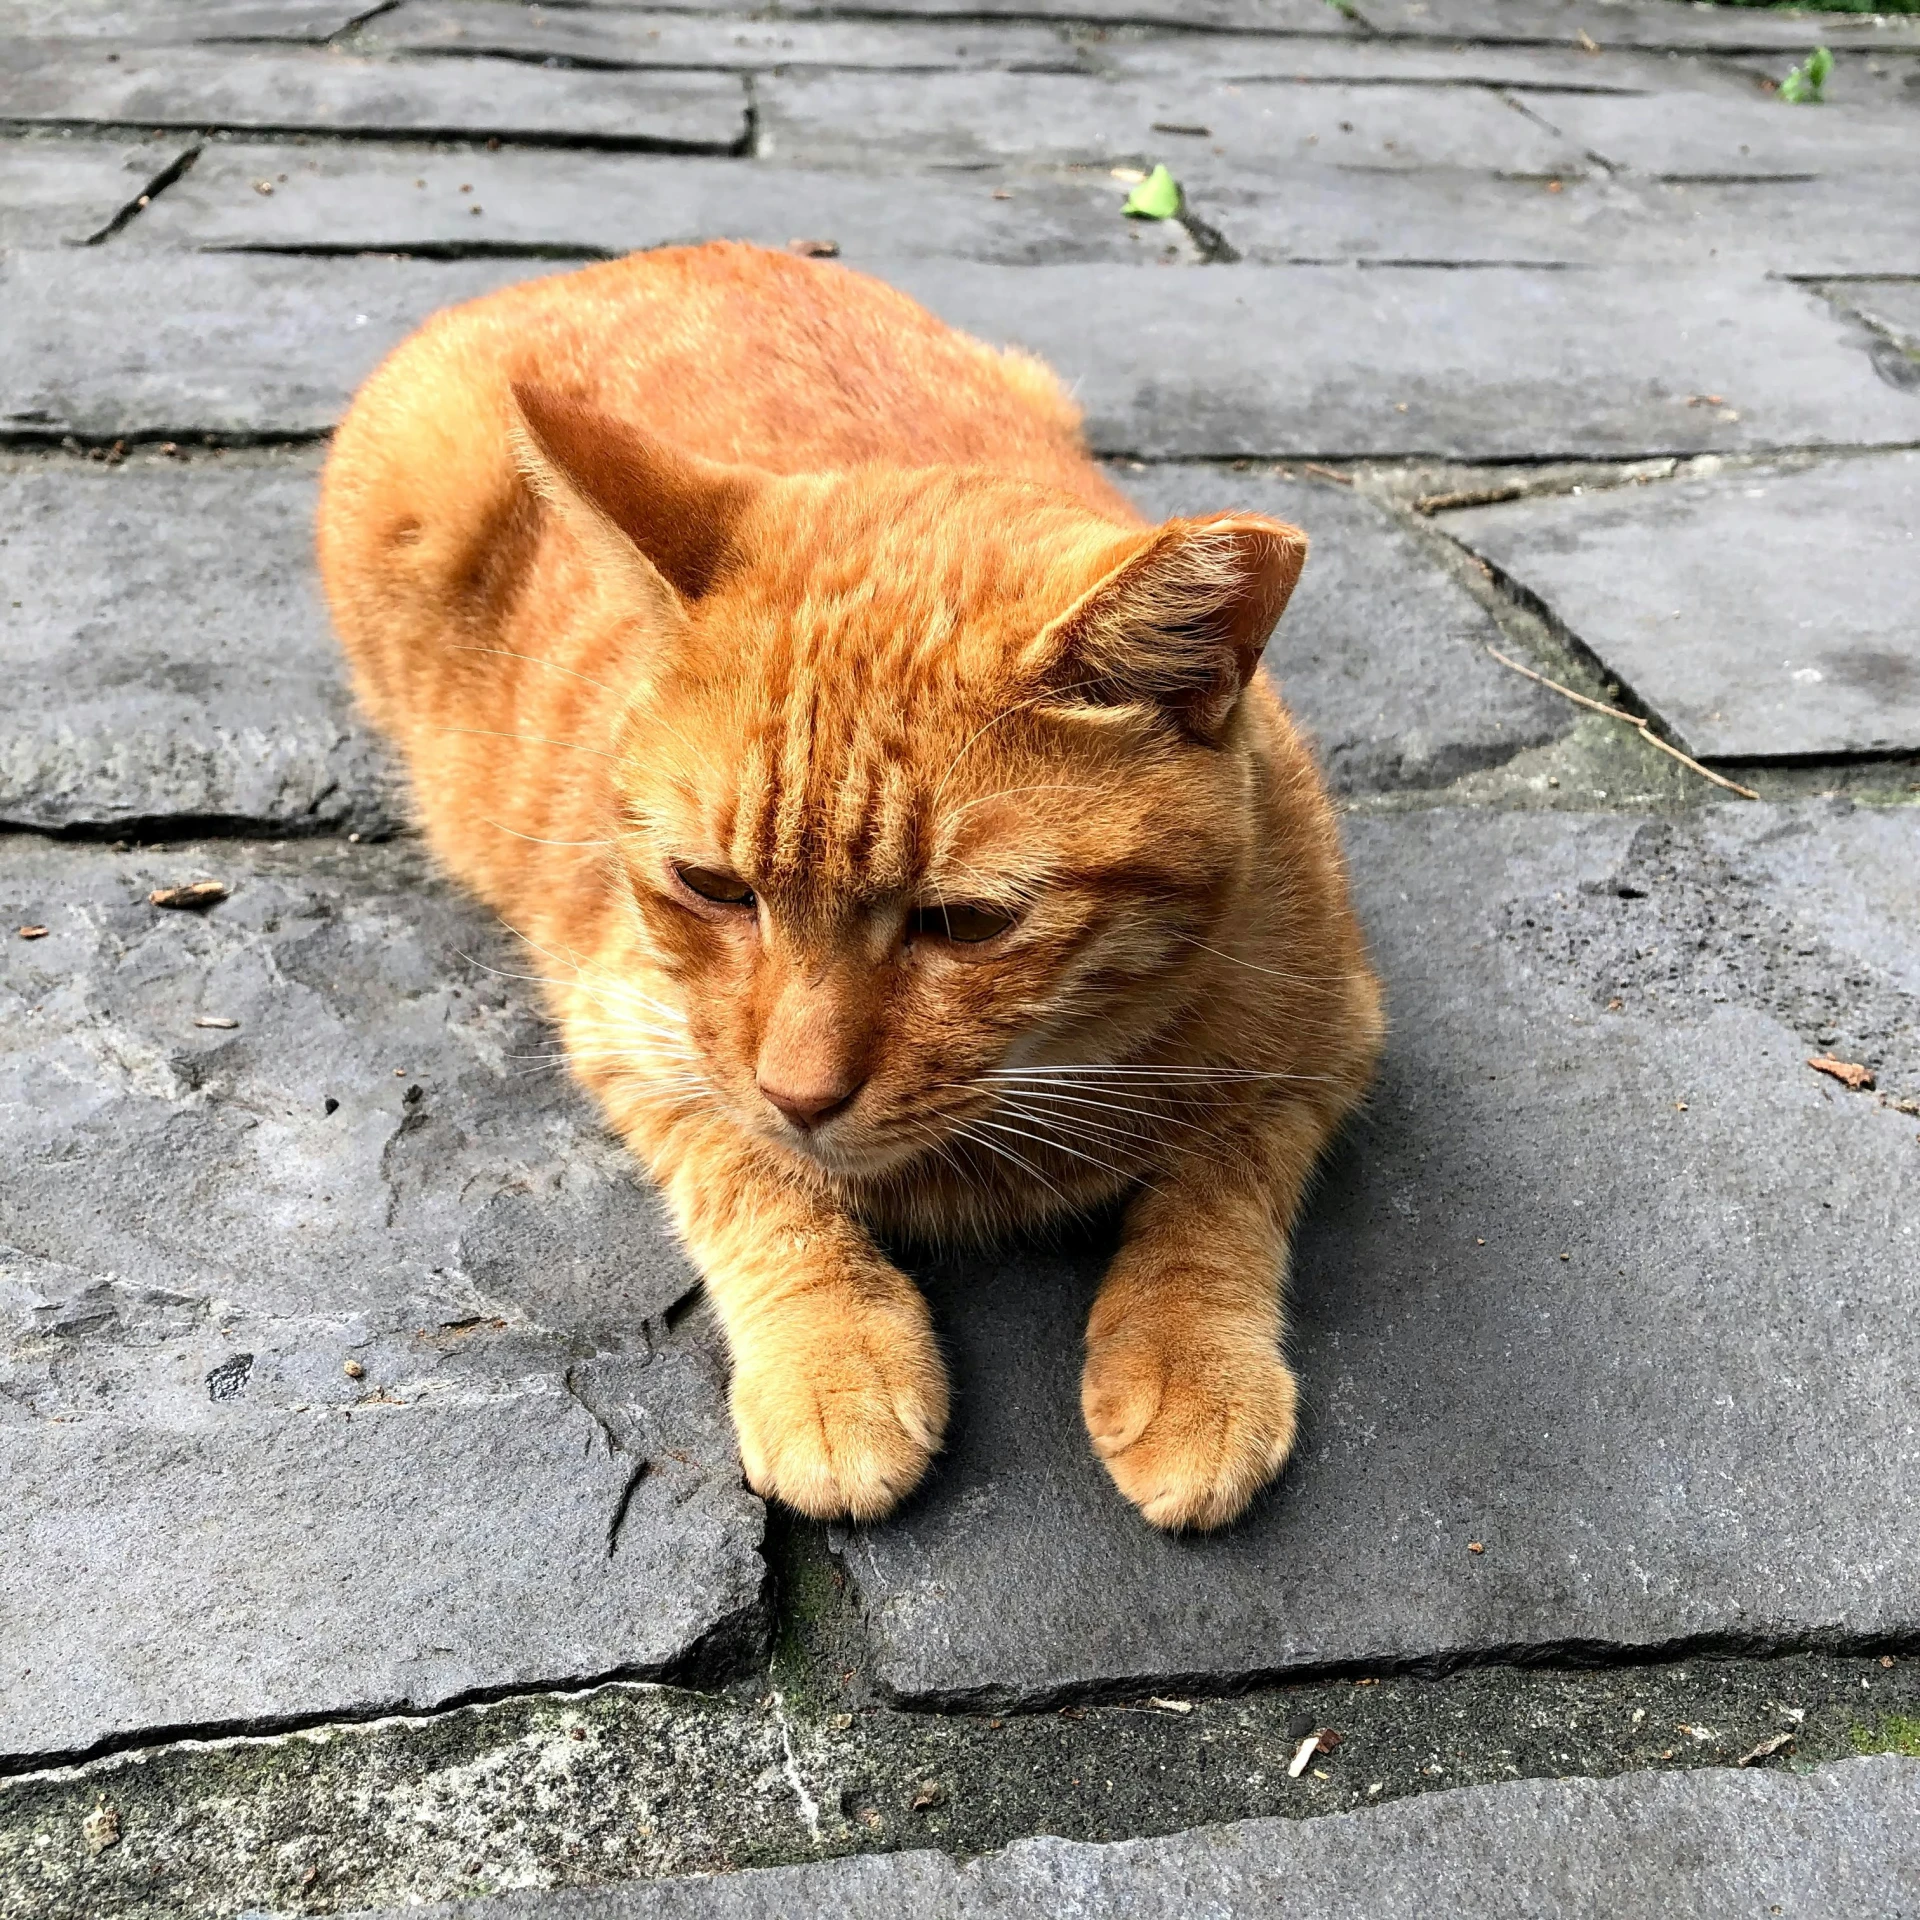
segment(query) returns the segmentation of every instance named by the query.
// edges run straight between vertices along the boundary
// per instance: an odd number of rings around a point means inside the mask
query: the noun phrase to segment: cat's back
[[[785,473],[816,472],[862,465],[987,467],[1062,486],[1110,510],[1118,503],[1085,454],[1077,410],[1049,369],[1023,353],[997,351],[945,325],[912,300],[881,282],[831,264],[737,243],[720,242],[646,253],[502,290],[433,317],[367,384],[343,433],[369,425],[387,434],[418,429],[438,454],[449,431],[468,446],[505,431],[507,384],[526,379],[570,395],[705,457]]]

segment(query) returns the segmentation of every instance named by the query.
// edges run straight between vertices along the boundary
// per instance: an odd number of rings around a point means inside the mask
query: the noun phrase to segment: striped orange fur
[[[365,708],[407,755],[420,822],[441,860],[527,939],[575,1070],[660,1185],[728,1337],[734,1418],[750,1483],[813,1515],[880,1516],[919,1482],[942,1439],[949,1392],[926,1304],[875,1237],[990,1237],[1126,1196],[1125,1238],[1088,1323],[1082,1403],[1092,1442],[1121,1491],[1156,1525],[1207,1527],[1230,1521],[1285,1460],[1295,1426],[1280,1307],[1290,1228],[1317,1155],[1367,1087],[1383,1031],[1379,996],[1350,907],[1334,819],[1309,754],[1255,663],[1305,560],[1304,535],[1250,513],[1146,526],[1087,458],[1074,409],[1044,366],[956,334],[895,291],[843,269],[733,244],[657,252],[514,288],[436,316],[374,374],[334,440],[319,522],[323,577]]]

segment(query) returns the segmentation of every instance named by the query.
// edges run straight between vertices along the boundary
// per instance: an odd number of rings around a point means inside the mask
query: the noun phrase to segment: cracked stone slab
[[[346,29],[377,0],[195,0],[187,7],[174,0],[9,0],[8,27],[9,38],[98,38],[126,42],[288,39],[321,42]]]
[[[1529,96],[1529,108],[1575,143],[1613,165],[1662,178],[1703,179],[1869,175],[1879,178],[1911,166],[1917,142],[1913,114],[1899,110],[1829,105],[1814,109],[1791,108],[1772,95],[1737,98],[1687,93],[1628,97],[1599,95]]]
[[[1679,88],[1746,97],[1754,82],[1718,60],[1618,49],[1591,56],[1575,43],[1555,46],[1507,42],[1468,44],[1360,36],[1307,40],[1264,35],[1215,33],[1200,36],[1108,35],[1091,41],[1087,50],[1100,73],[1162,83],[1202,85],[1300,81],[1498,86],[1524,92],[1670,93]],[[1203,148],[1171,143],[1170,158]]]
[[[1621,0],[1361,0],[1358,10],[1370,28],[1385,35],[1458,41],[1527,42],[1578,46],[1583,33],[1601,48],[1716,52],[1790,50],[1799,55],[1821,40],[1839,51],[1859,47],[1891,49],[1920,47],[1920,30],[1906,20],[1729,6],[1621,4]]]
[[[1478,508],[1441,517],[1446,530],[1520,584],[1648,705],[1695,755],[1716,760],[1912,752],[1920,743],[1920,455],[1911,451],[1787,471],[1752,467],[1650,488],[1627,488]]]
[[[205,844],[134,854],[19,837],[0,843],[0,914],[50,931],[0,948],[0,1132],[9,1173],[0,1211],[0,1524],[23,1549],[0,1562],[0,1668],[9,1674],[4,1757],[67,1754],[146,1733],[431,1706],[483,1691],[739,1659],[758,1633],[760,1505],[743,1490],[712,1358],[663,1320],[692,1280],[629,1161],[548,1063],[551,1045],[512,976],[535,972],[483,911],[450,897],[413,846]],[[232,891],[203,915],[155,909],[149,890],[206,875]]]
[[[892,19],[768,19],[691,12],[529,8],[512,0],[402,0],[401,6],[375,17],[356,38],[356,44],[386,50],[479,53],[585,60],[603,64],[758,71],[807,66],[925,71],[943,68],[1087,70],[1088,51],[1062,28],[1018,22],[906,23]]]
[[[312,555],[317,459],[270,467],[233,461],[110,469],[61,459],[0,467],[0,574],[8,588],[0,609],[0,649],[10,693],[0,721],[0,821],[45,831],[221,821],[269,832],[391,832],[405,817],[396,772],[378,742],[357,720],[320,594]]]
[[[860,263],[968,331],[1040,353],[1078,394],[1096,452],[1149,457],[1587,457],[1909,443],[1920,420],[1920,398],[1877,372],[1867,331],[1807,288],[1735,275],[1497,269],[1452,274],[1400,268],[1255,267],[1146,272],[1114,263],[1026,266],[868,257]],[[330,260],[95,249],[0,256],[0,425],[47,435],[291,435],[329,428],[381,356],[434,309],[529,275],[526,261]],[[1709,392],[1727,396],[1725,408],[1689,404]]]
[[[918,1704],[1041,1704],[1090,1689],[1126,1695],[1306,1670],[1543,1654],[1909,1636],[1920,1627],[1920,1442],[1909,1389],[1920,1363],[1920,1122],[1892,1101],[1920,1102],[1920,811],[1727,805],[1677,819],[1439,811],[1347,820],[1359,905],[1387,985],[1392,1038],[1367,1114],[1329,1164],[1296,1245],[1289,1345],[1302,1380],[1303,1433],[1283,1480],[1224,1536],[1175,1538],[1148,1529],[1116,1493],[1088,1446],[1078,1408],[1081,1332],[1106,1251],[1101,1235],[1058,1252],[947,1259],[924,1272],[956,1385],[947,1450],[926,1490],[891,1523],[842,1536],[872,1634],[872,1676],[896,1698]],[[1883,1096],[1850,1092],[1804,1063],[1823,1051],[1875,1068]]]
[[[1252,83],[1241,86],[1197,79],[1107,80],[1050,74],[935,73],[917,77],[910,88],[885,74],[799,73],[769,75],[757,84],[759,151],[778,159],[865,165],[881,154],[912,165],[971,165],[1010,159],[1099,164],[1178,160],[1188,143],[1269,170],[1318,160],[1376,171],[1444,166],[1539,175],[1579,173],[1588,165],[1582,147],[1523,114],[1489,90],[1430,86]],[[1204,136],[1167,130],[1204,126]]]
[[[1577,457],[1907,443],[1920,434],[1920,394],[1895,388],[1877,373],[1865,332],[1808,289],[1740,274],[1490,269],[1452,274],[1402,268],[1254,267],[1147,273],[1096,265],[1022,268],[906,262],[883,274],[950,322],[991,341],[1016,343],[1048,359],[1077,395],[1097,451],[1151,458],[1428,455],[1466,459]],[[1726,396],[1725,407],[1694,404],[1709,392]]]
[[[1172,26],[1325,36],[1362,31],[1346,11],[1329,9],[1323,0],[784,0],[779,10],[783,17],[892,18],[896,19],[990,21],[1035,19],[1109,27]],[[684,10],[700,14],[733,14],[739,10],[739,0],[689,0]],[[594,7],[624,4],[624,0],[585,0]]]
[[[1560,737],[1572,725],[1572,709],[1489,660],[1484,646],[1501,643],[1499,629],[1481,606],[1386,508],[1344,489],[1203,467],[1168,466],[1112,475],[1155,518],[1247,507],[1305,528],[1311,540],[1309,564],[1264,657],[1292,713],[1314,737],[1332,786],[1342,792],[1440,785]]]
[[[1101,174],[871,175],[734,160],[530,150],[451,153],[369,143],[328,147],[223,143],[205,150],[191,170],[120,236],[116,246],[407,251],[432,254],[509,247],[591,257],[726,236],[782,248],[795,238],[831,239],[850,260],[921,255],[1023,264],[1064,260],[1145,261],[1194,251],[1179,225],[1123,219],[1124,185]],[[271,196],[256,191],[262,178],[275,183]]]
[[[1831,288],[1829,293],[1877,329],[1889,335],[1910,354],[1920,354],[1920,267],[1913,267],[1914,277]]]
[[[405,1912],[439,1920],[738,1920],[829,1911],[852,1920],[973,1920],[1126,1920],[1179,1912],[1277,1917],[1364,1913],[1371,1920],[1425,1920],[1437,1914],[1527,1920],[1546,1913],[1608,1914],[1622,1920],[1658,1920],[1675,1913],[1920,1913],[1920,1762],[1891,1755],[1848,1761],[1805,1774],[1724,1769],[1520,1782],[1415,1795],[1380,1808],[1309,1819],[1266,1819],[1192,1829],[1163,1837],[1108,1843],[1032,1838],[961,1864],[938,1852],[910,1852],[666,1882],[559,1891],[528,1891]],[[356,1920],[399,1920],[393,1911]]]
[[[1282,194],[1258,171],[1197,158],[1180,169],[1190,207],[1249,262],[1270,264],[1453,265],[1567,265],[1702,270],[1795,276],[1920,273],[1920,224],[1877,176],[1686,183],[1603,175],[1557,182],[1471,175],[1454,170],[1363,174],[1319,165],[1292,169]]]
[[[747,137],[746,97],[739,76],[710,73],[605,72],[511,61],[386,60],[319,48],[236,48],[189,45],[108,45],[92,41],[16,40],[0,68],[0,119],[29,124],[213,128],[326,133],[438,135],[451,138],[558,139],[577,143],[726,153],[740,149]]]
[[[436,309],[530,276],[525,262],[487,260],[439,263],[362,259],[327,261],[238,256],[141,254],[105,248],[66,252],[22,251],[0,256],[0,428],[47,437],[141,435],[154,439],[206,433],[250,439],[313,435],[330,429],[379,359]]]
[[[186,149],[179,141],[143,143],[68,140],[12,140],[0,142],[0,247],[78,245],[102,236],[120,214],[181,160]]]

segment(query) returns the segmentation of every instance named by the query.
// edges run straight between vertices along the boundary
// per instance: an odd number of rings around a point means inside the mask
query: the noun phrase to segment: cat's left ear
[[[528,484],[566,523],[602,571],[620,580],[630,594],[672,619],[684,618],[686,604],[707,593],[735,558],[735,536],[742,518],[767,484],[768,476],[756,470],[716,463],[677,448],[580,400],[532,383],[516,382],[512,388],[514,415],[511,430],[516,459]]]
[[[1227,513],[1200,519],[1178,519],[1120,543],[1102,577],[1040,636],[1035,646],[1048,680],[1067,699],[1091,705],[1154,705],[1169,711],[1190,735],[1211,743],[1219,739],[1303,570],[1309,541],[1300,529],[1259,515]]]

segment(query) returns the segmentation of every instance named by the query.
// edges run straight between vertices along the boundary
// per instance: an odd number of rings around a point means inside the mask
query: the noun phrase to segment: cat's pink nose
[[[863,1082],[828,1087],[800,1088],[782,1088],[762,1080],[757,1084],[766,1100],[788,1120],[804,1131],[812,1130],[849,1106],[857,1095]]]

